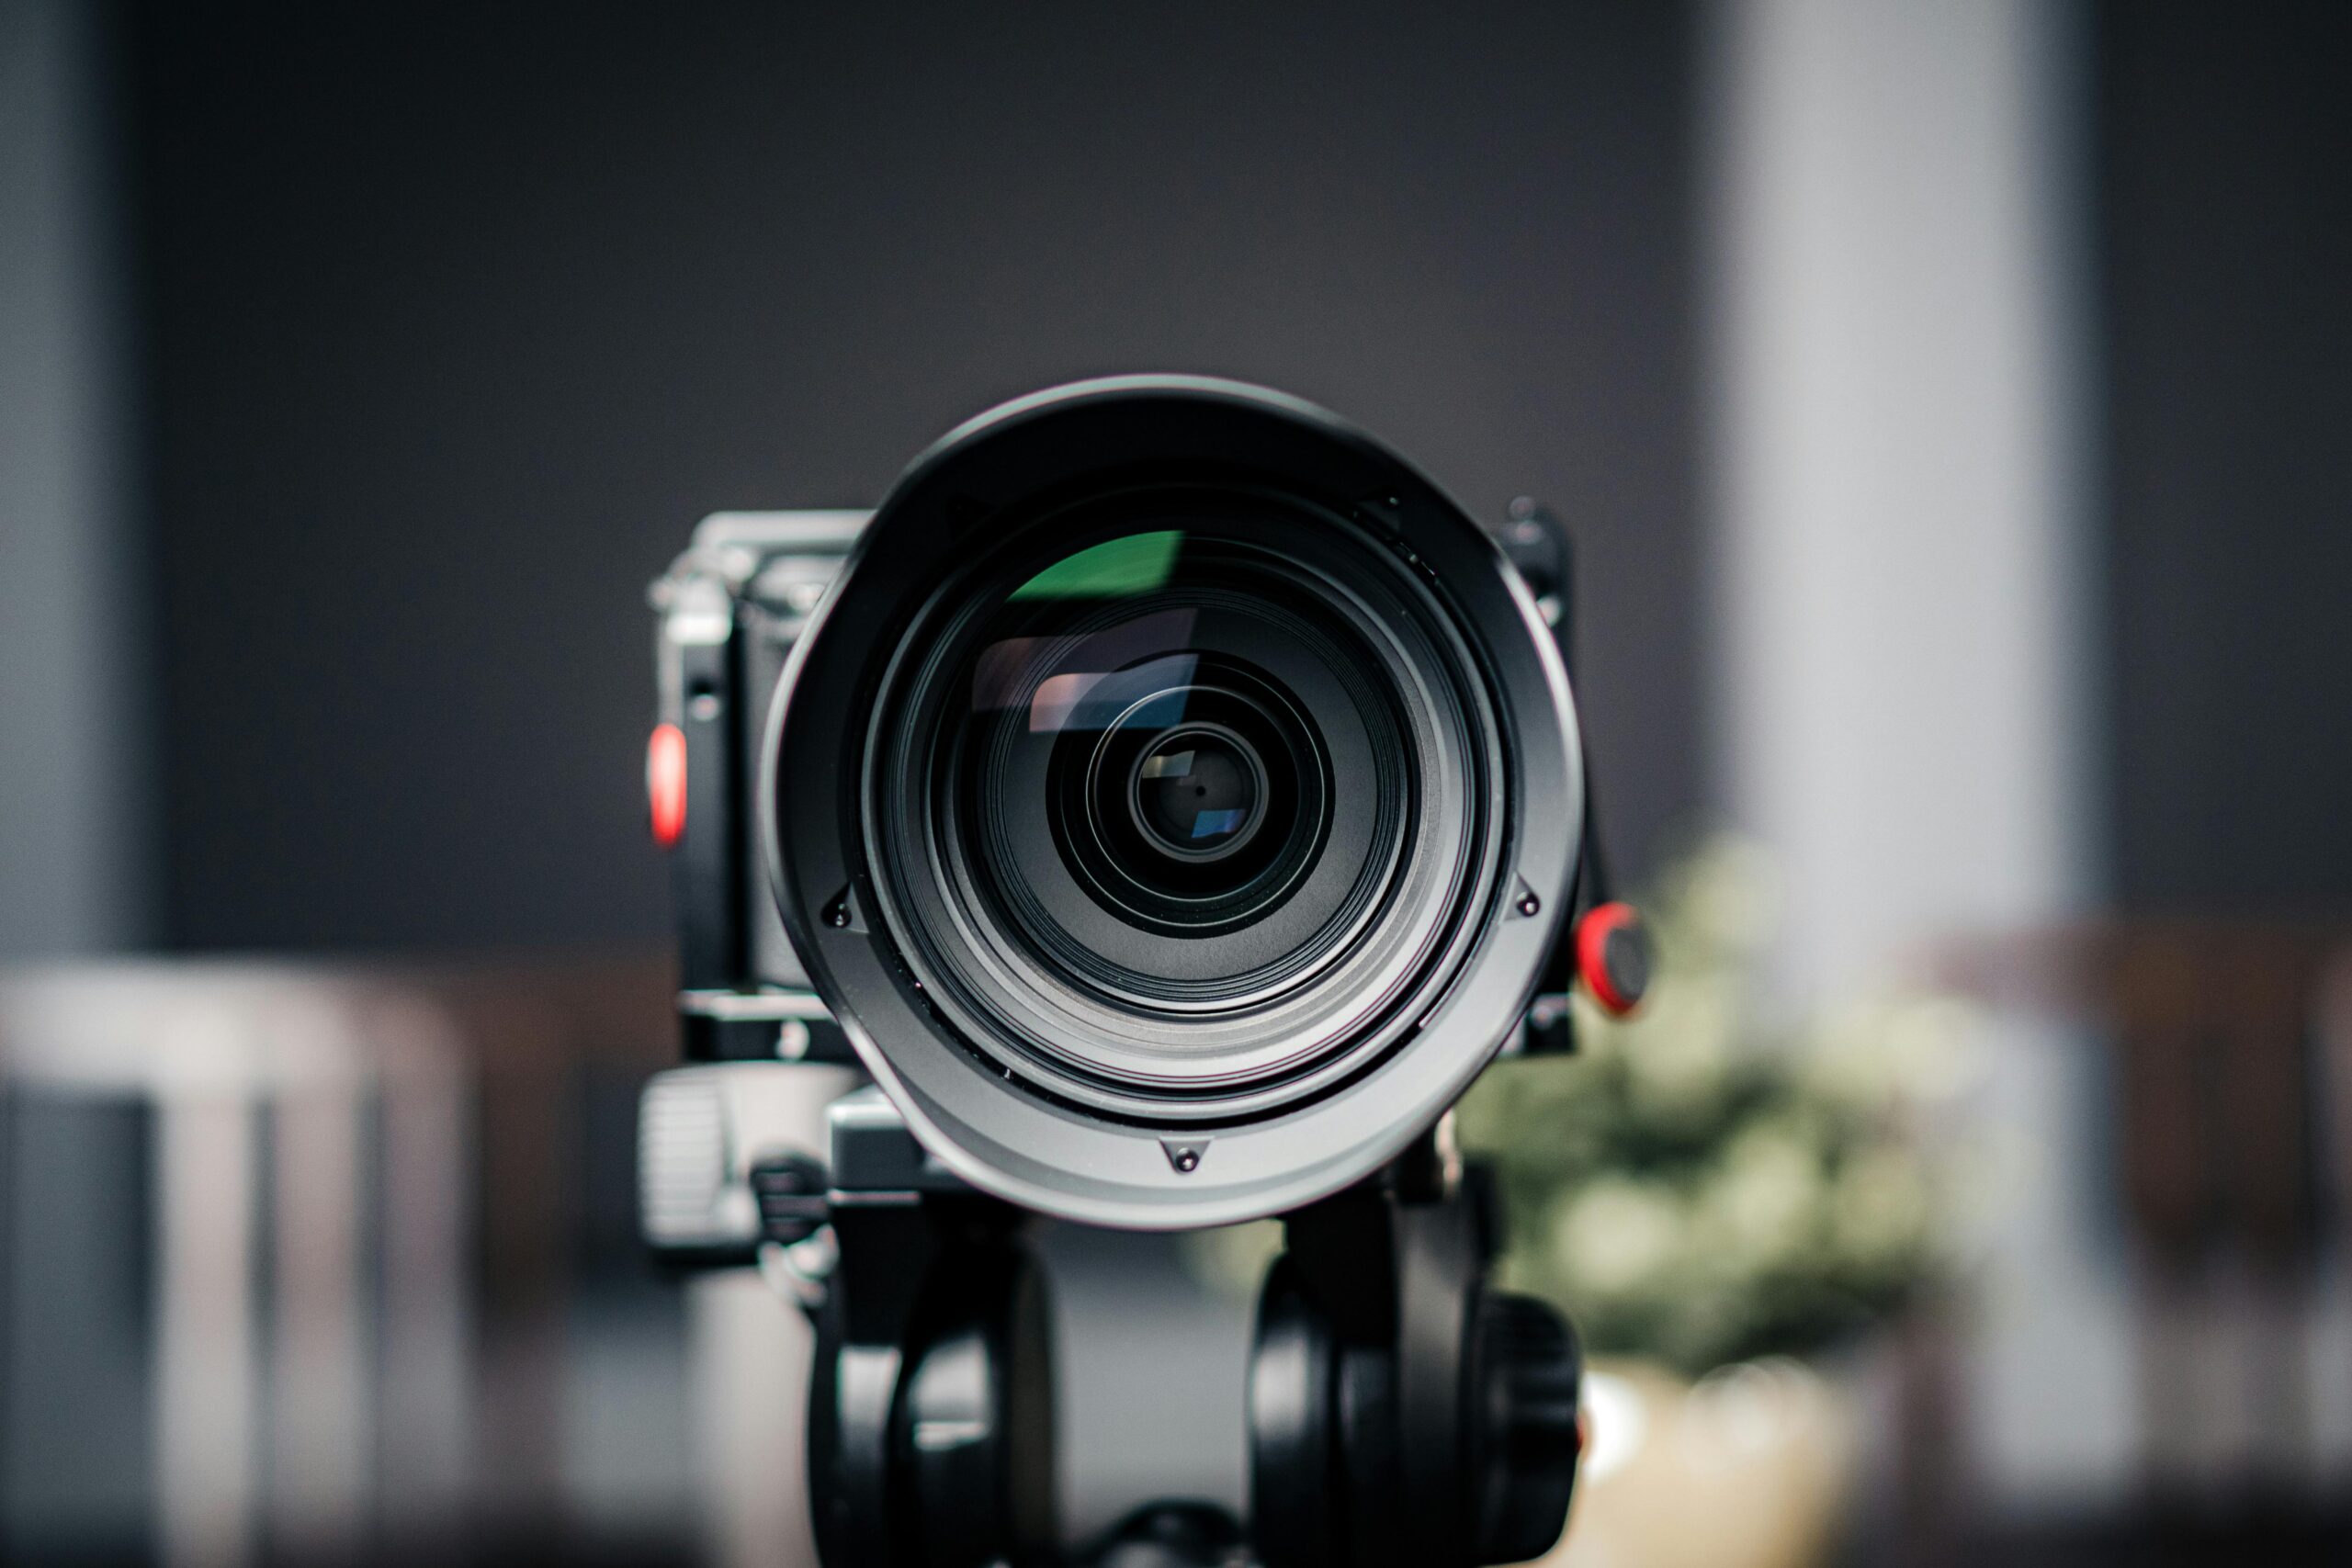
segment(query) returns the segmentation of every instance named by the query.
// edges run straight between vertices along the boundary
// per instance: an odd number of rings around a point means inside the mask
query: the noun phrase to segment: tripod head
[[[1201,1561],[1238,1553],[1280,1568],[1510,1562],[1542,1554],[1562,1528],[1578,1455],[1577,1348],[1565,1322],[1539,1302],[1490,1290],[1485,1278],[1495,1232],[1491,1190],[1476,1168],[1463,1168],[1436,1133],[1383,1172],[1285,1218],[1286,1247],[1265,1278],[1246,1376],[1251,1554],[1237,1520],[1188,1498],[1148,1502],[1095,1556]],[[810,1479],[825,1562],[948,1568],[1057,1561],[1050,1352],[1039,1267],[1023,1236],[1035,1216],[970,1189],[927,1159],[886,1100],[866,1088],[832,1105],[831,1176],[807,1159],[775,1159],[750,1172],[772,1256],[819,1327],[810,1406]]]

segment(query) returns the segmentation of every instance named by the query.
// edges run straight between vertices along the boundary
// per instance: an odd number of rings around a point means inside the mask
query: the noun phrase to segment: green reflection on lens
[[[1165,584],[1172,570],[1183,533],[1174,530],[1135,535],[1114,539],[1069,556],[1037,573],[1010,595],[1012,601],[1093,597],[1117,597],[1150,592]]]

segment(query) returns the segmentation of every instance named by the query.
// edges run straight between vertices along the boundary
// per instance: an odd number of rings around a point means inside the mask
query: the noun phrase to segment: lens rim
[[[976,1187],[1037,1210],[1091,1223],[1163,1228],[1217,1224],[1279,1212],[1333,1191],[1391,1157],[1444,1109],[1517,1028],[1564,917],[1575,871],[1582,808],[1578,738],[1565,669],[1530,593],[1485,534],[1428,480],[1379,444],[1314,407],[1260,389],[1195,378],[1123,378],[1058,389],[1008,405],[953,433],[912,467],[879,512],[792,654],[763,752],[763,836],[788,933],[865,1064],[935,1158]],[[899,635],[938,585],[943,566],[1017,542],[1016,521],[1105,488],[1153,481],[1260,486],[1314,500],[1422,575],[1472,655],[1490,699],[1498,767],[1487,783],[1498,840],[1491,876],[1461,924],[1465,944],[1408,1027],[1411,1040],[1308,1100],[1261,1120],[1207,1125],[1123,1121],[1017,1087],[962,1041],[909,972],[876,897],[861,816],[868,719]],[[1176,1137],[1208,1150],[1181,1167],[1166,1145]]]

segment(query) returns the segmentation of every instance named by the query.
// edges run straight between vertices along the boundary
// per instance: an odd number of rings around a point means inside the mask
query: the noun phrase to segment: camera
[[[1513,1562],[1541,1554],[1561,1532],[1579,1450],[1575,1339],[1556,1313],[1488,1285],[1497,1226],[1490,1184],[1451,1146],[1448,1108],[1498,1053],[1569,1049],[1571,986],[1620,1011],[1638,1001],[1648,970],[1638,918],[1605,890],[1567,666],[1571,563],[1566,531],[1530,503],[1485,528],[1383,444],[1303,401],[1228,381],[1151,376],[1088,382],[1014,401],[956,429],[917,459],[875,512],[717,513],[655,587],[660,710],[646,769],[654,835],[674,859],[684,1066],[650,1083],[639,1111],[641,1224],[657,1254],[687,1266],[764,1265],[818,1325],[808,1428],[812,1513],[827,1568],[969,1568],[998,1562],[1262,1562],[1273,1568]],[[1091,1327],[1057,1314],[1046,1230],[1168,1235],[1272,1218],[1283,1228],[1229,1378],[1244,1482],[1136,1496],[1114,1530],[1071,1529],[1060,1371]],[[796,1136],[785,1102],[817,1094],[823,1134]]]

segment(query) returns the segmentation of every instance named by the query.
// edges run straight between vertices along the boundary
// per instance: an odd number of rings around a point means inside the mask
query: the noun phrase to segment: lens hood
[[[1016,400],[955,430],[913,464],[876,513],[790,657],[765,733],[758,818],[782,919],[813,983],[872,1074],[934,1158],[982,1190],[1073,1221],[1150,1228],[1204,1226],[1281,1213],[1330,1193],[1385,1162],[1448,1107],[1518,1026],[1569,908],[1584,812],[1579,743],[1566,670],[1526,585],[1464,512],[1389,448],[1310,404],[1239,383],[1176,376],[1093,380]]]

